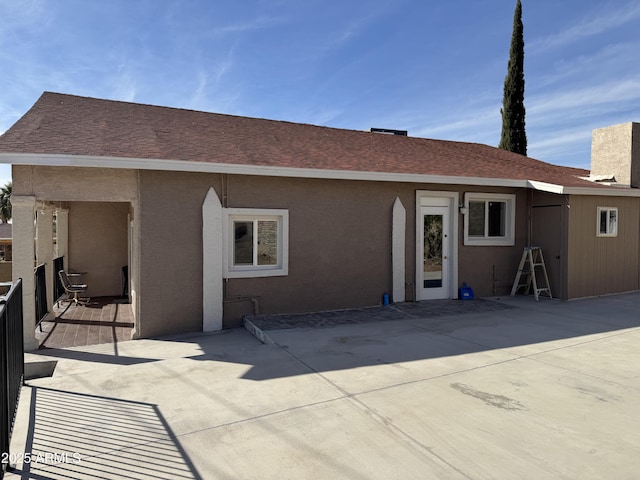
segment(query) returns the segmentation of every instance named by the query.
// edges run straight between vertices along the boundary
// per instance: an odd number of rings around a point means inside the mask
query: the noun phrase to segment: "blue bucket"
[[[472,288],[467,286],[466,281],[459,290],[459,298],[462,300],[471,300],[474,298],[474,294]]]

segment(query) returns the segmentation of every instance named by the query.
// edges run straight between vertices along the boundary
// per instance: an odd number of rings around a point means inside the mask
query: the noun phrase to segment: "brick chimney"
[[[591,165],[591,176],[606,175],[614,175],[617,184],[640,188],[640,123],[630,122],[616,125],[594,130],[592,134]]]

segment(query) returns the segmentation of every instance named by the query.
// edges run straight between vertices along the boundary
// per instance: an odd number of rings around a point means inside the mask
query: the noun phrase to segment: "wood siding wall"
[[[568,296],[568,299],[626,292],[640,289],[640,199],[636,198],[585,196],[571,196],[569,214]],[[599,207],[618,207],[618,237],[600,237],[596,236],[597,209]]]
[[[568,298],[567,286],[568,242],[568,219],[569,213],[568,196],[541,192],[530,192],[531,198],[531,220],[532,226],[531,245],[541,247],[543,254],[550,283],[551,290],[553,297],[564,300]]]

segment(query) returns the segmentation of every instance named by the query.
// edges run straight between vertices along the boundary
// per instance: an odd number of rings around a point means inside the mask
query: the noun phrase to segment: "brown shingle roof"
[[[420,174],[541,181],[566,186],[595,186],[577,177],[589,175],[586,170],[553,165],[482,144],[404,137],[278,121],[90,98],[45,92],[29,111],[0,138],[0,152],[11,153],[82,155],[220,163],[242,165],[307,168],[353,171]]]

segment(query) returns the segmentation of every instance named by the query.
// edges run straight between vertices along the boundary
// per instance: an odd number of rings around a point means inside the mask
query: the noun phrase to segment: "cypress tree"
[[[504,88],[503,106],[501,110],[502,118],[502,130],[499,148],[526,155],[527,151],[527,142],[525,128],[525,117],[524,94],[525,85],[524,74],[524,45],[521,0],[517,0],[514,16],[513,28],[507,74],[505,79]]]

